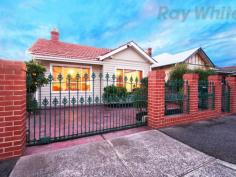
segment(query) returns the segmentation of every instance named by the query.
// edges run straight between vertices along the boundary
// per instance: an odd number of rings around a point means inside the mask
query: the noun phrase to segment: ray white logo
[[[215,20],[213,19],[220,20],[236,20],[236,9],[234,9],[230,7],[217,7],[213,6],[207,7],[196,7],[193,9],[172,9],[166,6],[161,6],[160,8],[159,6],[157,18],[161,20],[165,20],[169,19],[176,20],[186,21],[188,18],[193,17],[197,19],[210,19]]]

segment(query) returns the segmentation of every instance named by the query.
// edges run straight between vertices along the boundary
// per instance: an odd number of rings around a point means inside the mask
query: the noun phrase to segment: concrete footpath
[[[219,176],[236,177],[236,170],[235,166],[218,160],[194,149],[156,130],[151,130],[104,141],[76,146],[69,148],[38,154],[21,157],[18,161],[10,176],[15,177],[64,177],[80,176],[89,177],[111,177],[116,176],[123,177],[145,177],[174,176],[194,176],[215,177]]]

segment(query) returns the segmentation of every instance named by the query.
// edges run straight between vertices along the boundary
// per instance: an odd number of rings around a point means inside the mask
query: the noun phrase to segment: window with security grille
[[[67,90],[76,91],[76,90],[83,91],[90,91],[91,89],[91,85],[89,81],[91,70],[90,72],[91,69],[87,67],[78,67],[60,66],[53,66],[52,69],[53,80],[52,85],[52,91],[60,91],[69,91]],[[60,82],[58,79],[59,74],[61,74],[62,78],[61,83]],[[78,73],[80,77],[79,76],[78,82],[77,79]],[[87,81],[85,75],[87,75],[88,76]],[[70,76],[70,80],[69,81],[68,76]]]
[[[123,69],[117,69],[116,72],[116,77],[117,83],[116,81],[116,86],[125,87],[126,87],[127,91],[132,91],[132,89],[134,89],[138,87],[140,87],[140,82],[142,78],[143,74],[143,72],[139,70]]]

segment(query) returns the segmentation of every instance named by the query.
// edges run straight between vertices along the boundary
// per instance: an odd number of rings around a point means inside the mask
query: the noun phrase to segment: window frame
[[[92,66],[93,65],[80,65],[82,64],[78,65],[64,64],[56,63],[50,63],[50,72],[52,75],[53,79],[54,79],[53,71],[53,67],[56,66],[67,67],[80,68],[78,67],[87,68],[90,70],[90,74],[89,79],[91,79],[91,75],[93,73]],[[92,91],[93,85],[92,80],[88,81],[87,81],[90,85],[90,89],[89,91],[77,90],[70,90],[70,93],[78,93],[76,92],[83,93],[92,93]],[[51,93],[59,93],[60,91],[61,90],[57,91],[53,91],[53,84],[52,84],[51,85]],[[61,91],[61,93],[69,93],[69,89],[68,91]],[[55,82],[59,82],[60,81],[56,81]],[[53,83],[54,81],[51,82]]]
[[[127,70],[141,71],[142,73],[142,78],[140,79],[144,78],[144,69],[138,69],[135,67],[115,67],[115,74],[117,70],[124,70],[122,71]],[[115,86],[117,86],[117,82],[115,82]],[[123,79],[124,79],[124,78],[123,77]],[[134,79],[135,79],[135,78],[134,77]],[[139,82],[140,82],[140,81],[139,80]]]

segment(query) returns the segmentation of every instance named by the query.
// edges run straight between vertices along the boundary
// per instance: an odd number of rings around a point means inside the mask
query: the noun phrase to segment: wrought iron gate
[[[200,80],[198,84],[198,107],[200,110],[215,109],[215,86],[213,82],[209,82],[206,80]]]
[[[229,85],[225,82],[223,82],[222,85],[222,99],[221,101],[222,105],[221,103],[222,107],[222,112],[230,112],[230,89]]]
[[[27,144],[30,145],[42,144],[96,134],[145,125],[147,112],[147,87],[136,78],[130,77],[118,78],[114,75],[110,76],[109,74],[104,75],[92,73],[90,77],[88,72],[82,75],[78,74],[74,75],[69,75],[65,78],[60,74],[56,77],[54,77],[50,74],[47,79],[48,80],[48,84],[38,89],[36,94],[29,93],[27,97],[27,110],[28,114],[27,125]],[[32,80],[32,76],[28,75],[26,79],[29,84]]]

